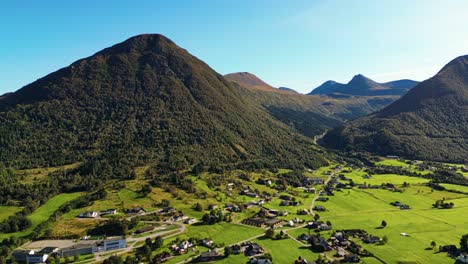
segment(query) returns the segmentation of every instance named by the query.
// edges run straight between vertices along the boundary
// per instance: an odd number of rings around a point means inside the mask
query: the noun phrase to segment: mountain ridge
[[[361,74],[357,74],[346,84],[341,83],[331,80],[325,82],[321,85],[311,91],[308,95],[329,95],[338,94],[356,96],[388,95],[393,95],[400,96],[415,86],[418,82],[413,80],[405,79],[392,81],[383,83],[379,83],[372,80]]]
[[[350,122],[327,133],[324,138],[324,143],[329,147],[354,151],[367,151],[383,155],[394,155],[417,159],[451,162],[459,162],[464,163],[468,162],[468,105],[468,55],[455,58],[443,67],[435,76],[419,84],[398,100],[374,114]]]

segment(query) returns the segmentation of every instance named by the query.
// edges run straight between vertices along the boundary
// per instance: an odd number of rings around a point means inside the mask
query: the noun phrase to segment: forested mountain
[[[419,84],[400,99],[375,114],[353,121],[328,133],[324,138],[325,144],[334,148],[350,150],[368,151],[384,155],[395,155],[418,159],[457,162],[468,162],[468,55],[455,59],[442,68],[435,76]]]
[[[119,167],[128,167],[150,161],[164,163],[171,169],[183,168],[188,165],[201,163],[208,165],[262,160],[280,165],[292,164],[314,167],[326,162],[309,140],[273,118],[251,98],[243,96],[242,89],[234,85],[207,65],[162,35],[147,34],[134,37],[72,64],[40,79],[0,99],[0,163],[19,168],[66,164],[83,161],[86,173],[98,174],[103,170],[114,170],[114,175]]]
[[[294,128],[303,134],[312,137],[323,133],[331,128],[338,126],[347,120],[353,119],[364,116],[380,109],[399,98],[395,96],[348,96],[334,97],[314,95],[306,95],[286,90],[277,89],[268,84],[253,74],[243,72],[224,75],[227,79],[242,87],[241,92],[245,97],[253,99],[260,104],[272,115],[284,123]]]
[[[358,74],[353,77],[351,81],[346,84],[339,83],[334,81],[327,81],[318,87],[312,90],[308,95],[331,95],[335,94],[359,96],[380,96],[389,95],[400,96],[404,94],[419,83],[417,81],[407,80],[401,80],[393,81],[385,83],[378,83],[368,78],[361,74]]]

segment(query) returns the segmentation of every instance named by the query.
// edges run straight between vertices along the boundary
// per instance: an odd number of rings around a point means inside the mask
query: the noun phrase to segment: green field
[[[263,229],[247,226],[223,222],[218,224],[212,225],[193,225],[187,227],[187,232],[182,236],[199,238],[203,239],[208,238],[212,239],[215,243],[228,245],[236,243],[264,233],[265,232]]]
[[[30,234],[36,226],[45,221],[62,205],[80,196],[82,193],[68,193],[64,194],[61,194],[54,197],[49,200],[43,205],[37,209],[31,214],[27,217],[32,221],[32,226],[25,230],[20,232],[8,234],[0,234],[0,239],[6,238],[12,236],[24,236]]]
[[[366,190],[353,189],[335,193],[328,202],[322,203],[318,202],[326,207],[328,211],[320,213],[322,219],[331,221],[334,229],[351,229],[356,228],[365,230],[369,233],[380,237],[387,236],[389,242],[385,245],[369,245],[363,244],[365,248],[388,263],[408,262],[417,263],[453,263],[453,260],[442,253],[436,253],[431,250],[426,250],[433,239],[438,245],[457,244],[462,235],[468,233],[468,219],[466,215],[468,208],[468,196],[444,191],[433,191],[429,188],[424,186],[413,186],[404,189],[403,193],[392,192],[385,190],[364,189]],[[443,197],[455,203],[455,208],[446,210],[440,209],[432,209],[431,205],[436,199],[440,199]],[[411,206],[412,210],[400,210],[388,204],[393,201],[399,201]],[[384,229],[378,228],[384,219],[388,224]],[[397,176],[391,176],[395,181],[402,182],[406,177],[397,180]],[[402,232],[409,233],[409,237],[400,236]]]
[[[406,163],[397,159],[384,159],[375,163],[376,165],[391,166],[407,167],[410,165]]]
[[[0,206],[0,222],[4,220],[10,216],[13,215],[18,212],[21,211],[22,208],[21,207],[11,206]]]

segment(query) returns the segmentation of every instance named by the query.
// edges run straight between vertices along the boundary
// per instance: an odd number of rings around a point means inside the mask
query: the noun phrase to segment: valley
[[[188,263],[211,249],[217,252],[217,263],[246,263],[249,259],[244,253],[224,255],[227,247],[249,243],[260,246],[264,255],[278,263],[292,263],[300,257],[309,260],[343,260],[345,256],[357,256],[362,263],[392,263],[403,262],[426,263],[435,260],[439,263],[454,263],[446,252],[439,252],[439,246],[457,245],[462,235],[468,233],[468,222],[464,216],[468,206],[468,187],[454,184],[440,184],[444,189],[430,185],[431,179],[424,176],[433,173],[435,168],[428,166],[423,166],[424,162],[383,158],[376,158],[372,167],[349,163],[343,164],[333,164],[313,170],[264,169],[207,171],[180,171],[192,184],[191,188],[162,184],[153,185],[148,192],[141,187],[151,183],[147,172],[148,166],[136,168],[136,178],[119,182],[111,181],[105,185],[105,198],[95,200],[85,207],[78,207],[56,217],[38,229],[36,227],[58,211],[59,207],[80,196],[80,192],[54,196],[27,217],[32,220],[32,226],[24,231],[1,235],[3,239],[11,236],[20,238],[30,237],[33,229],[36,233],[33,243],[26,243],[18,248],[40,249],[37,245],[45,246],[58,243],[57,239],[83,238],[109,221],[135,221],[134,226],[122,231],[128,247],[76,258],[61,259],[70,263],[89,263],[98,262],[113,254],[123,258],[155,258],[164,252],[170,252],[166,263]],[[366,243],[362,237],[350,236],[344,246],[335,246],[333,238],[340,232],[351,232],[351,230],[362,230],[372,237],[379,238],[376,242]],[[274,219],[280,222],[270,234],[268,225],[259,227],[246,225],[245,218],[263,221]],[[314,247],[312,242],[302,237],[312,235],[323,237],[328,245],[324,250]],[[85,218],[77,217],[84,212],[102,212],[111,208],[116,209],[117,214]],[[171,250],[171,245],[190,240],[194,247],[182,253]],[[163,238],[163,244],[150,250],[151,256],[144,252],[145,244],[157,237]],[[438,209],[431,206],[438,200],[455,203],[452,209]],[[42,169],[18,171],[27,178],[40,171],[56,171],[52,169]],[[458,165],[448,164],[430,164],[451,170],[459,170]],[[0,215],[12,214],[16,208],[0,207]],[[390,204],[396,201],[409,205],[409,209],[401,209]],[[144,212],[128,214],[124,212],[132,208],[142,208]],[[380,170],[402,170],[409,173],[387,173]],[[326,228],[309,227],[314,223],[325,223]],[[265,209],[277,215],[272,218],[262,213]],[[222,218],[211,222],[209,215],[214,216],[222,214]],[[47,181],[47,174],[37,181]],[[430,246],[433,240],[437,246]],[[204,241],[211,241],[208,246]],[[383,228],[382,221],[387,222]]]

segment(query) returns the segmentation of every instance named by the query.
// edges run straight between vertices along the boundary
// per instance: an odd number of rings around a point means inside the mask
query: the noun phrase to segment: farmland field
[[[22,208],[21,207],[11,206],[0,206],[0,222],[12,215],[13,215],[17,212],[21,211]]]
[[[343,190],[330,197],[330,201],[323,203],[317,203],[326,207],[328,211],[319,213],[322,220],[331,220],[334,230],[341,229],[364,229],[370,234],[382,237],[387,235],[388,243],[384,245],[371,245],[363,244],[365,248],[388,263],[408,262],[421,263],[454,263],[445,253],[437,253],[433,250],[428,248],[432,240],[438,245],[458,244],[461,235],[468,233],[468,219],[466,215],[468,211],[468,195],[443,191],[434,191],[428,187],[416,184],[425,180],[395,175],[379,175],[364,180],[370,183],[390,182],[396,184],[400,184],[405,181],[411,183],[410,187],[404,188],[402,193],[379,189],[357,189]],[[443,198],[455,204],[454,209],[432,209],[433,201]],[[408,210],[401,210],[388,203],[398,201],[410,205],[412,209]],[[384,228],[379,228],[383,219],[389,224]],[[356,181],[363,181],[361,176],[354,174]],[[408,233],[409,237],[401,236],[400,233]],[[350,177],[353,173],[346,175]]]
[[[36,226],[45,221],[62,205],[80,196],[82,193],[67,193],[65,194],[61,194],[54,197],[49,200],[43,205],[37,209],[31,214],[27,216],[32,222],[32,226],[25,230],[20,232],[8,234],[0,234],[0,239],[12,236],[23,236],[27,235],[32,232],[32,231]]]

